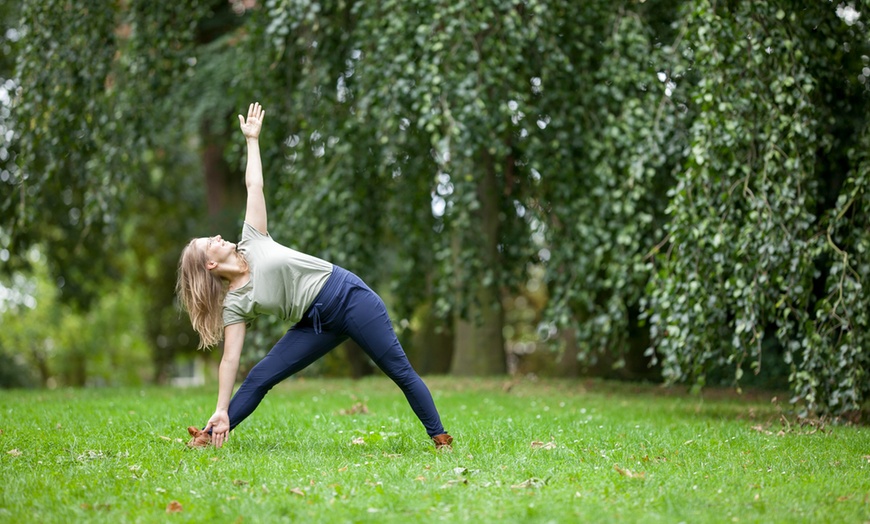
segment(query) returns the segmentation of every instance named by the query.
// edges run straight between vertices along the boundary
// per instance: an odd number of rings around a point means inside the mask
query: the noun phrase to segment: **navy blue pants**
[[[231,430],[251,414],[272,387],[316,361],[349,337],[361,346],[374,363],[401,388],[414,412],[422,423],[430,437],[445,433],[430,391],[410,364],[396,335],[382,299],[354,274],[335,265],[333,272],[301,321],[292,326],[265,357],[252,369],[231,400],[228,411]]]

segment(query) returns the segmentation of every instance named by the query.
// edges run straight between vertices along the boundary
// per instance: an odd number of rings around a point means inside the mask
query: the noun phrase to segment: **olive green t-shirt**
[[[331,263],[286,247],[274,241],[270,235],[262,233],[248,223],[244,223],[237,249],[243,254],[249,266],[250,280],[242,286],[227,293],[223,305],[223,326],[244,322],[248,323],[261,314],[275,315],[293,323],[298,322],[316,297],[332,272],[333,267]]]

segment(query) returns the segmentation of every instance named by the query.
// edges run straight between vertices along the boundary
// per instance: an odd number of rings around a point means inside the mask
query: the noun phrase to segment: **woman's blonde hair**
[[[199,350],[218,344],[223,339],[222,303],[227,292],[226,286],[220,277],[212,274],[206,267],[207,259],[205,251],[197,247],[195,243],[197,239],[192,239],[183,250],[179,262],[176,292],[181,302],[182,308],[188,312],[193,328],[200,336]]]

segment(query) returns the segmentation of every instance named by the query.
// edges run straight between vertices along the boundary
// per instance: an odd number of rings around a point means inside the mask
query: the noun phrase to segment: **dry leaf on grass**
[[[301,489],[297,487],[292,489],[289,492],[303,497],[305,496],[305,492]]]
[[[358,402],[349,409],[343,409],[339,410],[339,414],[344,415],[370,414],[366,404]]]
[[[352,444],[357,445],[364,445],[366,444],[363,437],[357,437],[352,440]]]
[[[534,488],[540,487],[546,484],[546,481],[536,477],[532,477],[518,484],[510,486],[515,489]]]
[[[106,503],[88,504],[90,503],[83,503],[79,506],[83,509],[88,510],[103,510],[107,511],[111,509],[111,505]]]
[[[249,484],[249,482],[244,480],[238,479],[232,481],[235,486],[244,486]]]
[[[20,451],[16,448],[9,451],[6,453],[14,457],[20,456],[23,453]]]
[[[621,468],[620,466],[615,464],[613,469],[621,475],[629,478],[633,478],[644,479],[645,477],[645,472],[633,472],[628,469]]]
[[[752,426],[751,429],[760,433],[768,435],[772,435],[772,432],[765,429],[761,426],[759,425],[755,425],[757,426]]]
[[[551,441],[546,443],[539,441],[532,441],[530,447],[533,448],[538,448],[542,449],[549,450],[556,448],[556,443]]]
[[[173,500],[168,504],[166,508],[166,512],[169,513],[182,512],[183,508],[181,504],[177,501]]]

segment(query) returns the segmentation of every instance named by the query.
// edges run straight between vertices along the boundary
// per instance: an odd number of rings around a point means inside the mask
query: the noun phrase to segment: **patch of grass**
[[[453,453],[436,452],[398,389],[384,377],[361,380],[292,380],[274,389],[256,412],[237,429],[224,449],[186,449],[186,425],[203,425],[215,406],[215,387],[191,390],[166,388],[39,391],[3,391],[0,408],[0,475],[4,480],[0,500],[0,522],[189,522],[218,519],[222,522],[364,522],[454,521],[471,522],[861,522],[870,520],[870,429],[864,427],[787,424],[779,406],[768,397],[696,396],[668,393],[660,388],[593,382],[546,381],[516,383],[507,388],[503,380],[463,380],[434,377],[427,379],[448,431],[456,438]],[[365,406],[369,414],[348,414]]]

